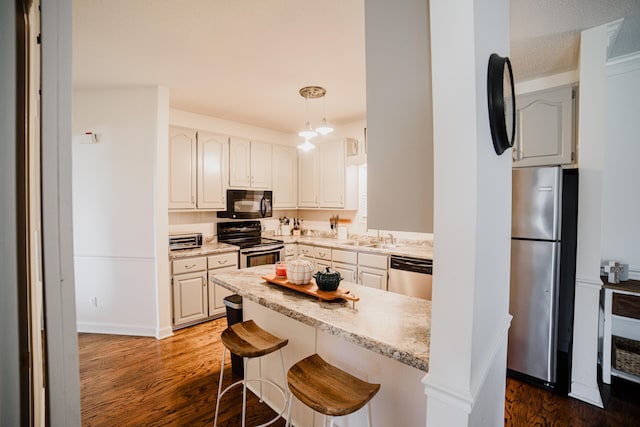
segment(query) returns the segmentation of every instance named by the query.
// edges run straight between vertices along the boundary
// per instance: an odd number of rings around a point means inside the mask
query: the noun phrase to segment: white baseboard
[[[596,406],[602,408],[604,407],[600,393],[598,387],[594,388],[580,383],[572,382],[571,386],[571,390],[569,396],[585,402]]]
[[[156,332],[155,337],[158,339],[162,339],[167,338],[173,336],[173,331],[172,327],[164,327],[166,328],[161,328],[156,330]]]
[[[117,335],[140,336],[146,336],[156,338],[156,329],[152,327],[147,327],[128,325],[106,324],[99,323],[77,322],[77,332],[82,333],[89,333],[110,334]]]

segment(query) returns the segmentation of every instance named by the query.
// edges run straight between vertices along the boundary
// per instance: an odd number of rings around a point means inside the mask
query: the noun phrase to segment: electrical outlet
[[[91,305],[93,308],[97,308],[98,306],[98,304],[97,297],[92,297],[91,300]]]

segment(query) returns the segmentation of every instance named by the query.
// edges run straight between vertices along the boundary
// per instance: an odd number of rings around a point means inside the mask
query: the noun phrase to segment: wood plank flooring
[[[172,337],[159,341],[153,338],[94,334],[79,334],[82,422],[84,426],[212,426],[214,416],[222,350],[220,334],[226,327],[226,318],[216,320],[177,331]],[[602,387],[605,410],[568,397],[557,395],[508,377],[507,382],[505,410],[505,426],[592,426],[625,427],[640,426],[640,389],[638,385],[615,379],[613,385]],[[219,426],[241,426],[241,389],[237,387],[225,395],[221,404]],[[269,420],[276,414],[252,394],[248,399],[247,425],[256,425]],[[232,375],[228,357],[223,387],[238,379]],[[273,426],[284,427],[284,420],[280,419]]]

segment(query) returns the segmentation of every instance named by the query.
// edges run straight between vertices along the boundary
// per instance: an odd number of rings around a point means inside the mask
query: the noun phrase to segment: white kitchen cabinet
[[[344,279],[345,280],[350,282],[357,283],[358,275],[357,276],[358,269],[357,264],[358,256],[358,252],[338,249],[332,249],[332,257],[333,269],[339,272]]]
[[[231,137],[229,143],[229,186],[236,188],[270,189],[272,184],[271,180],[272,162],[272,157],[271,144],[253,141],[246,139]]]
[[[308,152],[300,152],[298,156],[298,208],[314,208],[318,207],[318,187],[319,183],[318,178],[318,170],[317,153],[315,149]]]
[[[330,248],[316,246],[312,249],[314,249],[315,271],[324,271],[327,267],[332,268],[332,249]]]
[[[374,254],[361,252],[358,256],[358,284],[379,289],[386,290],[388,289],[388,257],[385,255]]]
[[[524,94],[516,96],[516,136],[513,149],[513,167],[571,164],[575,162],[575,121],[574,106],[576,89],[568,86],[528,94]]]
[[[289,244],[285,244],[285,262],[290,262],[296,259],[297,258],[298,250],[297,246],[299,246],[295,243],[287,243]]]
[[[181,259],[173,261],[173,275],[172,279],[173,295],[173,322],[175,328],[184,325],[196,322],[208,316],[206,257],[193,258]]]
[[[319,143],[317,148],[306,153],[298,153],[298,208],[304,208],[344,209],[357,210],[357,166],[346,167],[346,144],[345,139]]]
[[[298,255],[302,255],[306,258],[308,258],[308,260],[313,261],[314,257],[314,246],[310,245],[302,244],[298,243]]]
[[[222,210],[226,209],[226,183],[224,178],[226,174],[228,159],[228,137],[220,135],[203,132],[198,132],[197,135],[197,205],[198,209],[215,209]]]
[[[227,289],[211,282],[211,277],[220,272],[238,269],[238,252],[230,252],[221,254],[211,255],[207,257],[208,273],[209,277],[208,288],[208,314],[210,317],[219,316],[225,313],[226,311],[223,300],[226,297],[234,293]]]
[[[197,157],[196,130],[172,127],[171,126],[169,134],[169,182],[168,201],[169,209],[192,209],[196,207],[196,181]]]
[[[346,185],[345,177],[346,159],[346,150],[344,140],[338,140],[319,144],[318,151],[319,174],[318,201],[319,206],[325,208],[344,208],[345,203]]]
[[[294,147],[279,145],[273,145],[272,150],[272,159],[273,193],[272,202],[273,208],[277,209],[288,208],[297,208],[297,195],[298,181],[297,177],[298,165],[298,160],[297,149]]]

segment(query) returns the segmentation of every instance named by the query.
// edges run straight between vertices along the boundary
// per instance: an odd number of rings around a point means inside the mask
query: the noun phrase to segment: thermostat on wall
[[[77,137],[78,142],[82,144],[88,144],[97,143],[98,141],[98,135],[92,132],[85,132],[85,133]]]

